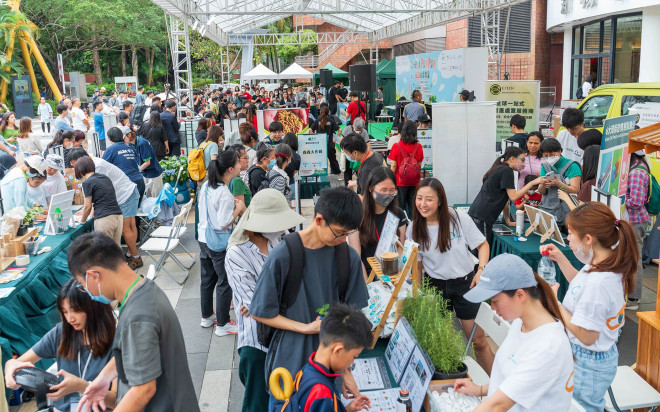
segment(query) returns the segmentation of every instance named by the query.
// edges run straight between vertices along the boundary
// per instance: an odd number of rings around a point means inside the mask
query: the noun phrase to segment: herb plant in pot
[[[447,303],[436,289],[425,283],[417,297],[412,296],[405,299],[403,305],[402,314],[409,322],[421,347],[427,352],[436,370],[432,380],[456,379],[467,376],[467,366],[462,362],[465,346],[462,333],[454,327],[453,313],[447,309]]]

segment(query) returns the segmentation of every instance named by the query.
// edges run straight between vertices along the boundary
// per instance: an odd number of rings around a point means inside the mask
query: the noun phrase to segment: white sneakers
[[[213,315],[207,318],[202,318],[201,323],[201,327],[206,328],[212,327],[217,321],[216,315],[214,313]]]
[[[215,331],[215,335],[217,336],[236,335],[238,332],[238,327],[235,321],[231,320],[223,326],[216,326]]]

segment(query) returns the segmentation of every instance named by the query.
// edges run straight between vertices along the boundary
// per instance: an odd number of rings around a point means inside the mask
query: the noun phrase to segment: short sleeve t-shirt
[[[237,178],[232,179],[231,184],[230,182],[231,191],[234,196],[240,195],[244,195],[244,202],[247,208],[250,205],[252,194],[247,186],[240,177],[235,177]]]
[[[80,361],[77,356],[75,359],[67,359],[56,355],[62,339],[62,324],[59,323],[45,335],[32,348],[36,355],[43,359],[55,359],[58,365],[58,369],[62,369],[84,380],[89,381],[94,380],[112,357],[112,350],[108,350],[108,352],[99,356],[92,355],[84,345],[80,345],[81,349],[79,354]],[[53,403],[58,410],[68,412],[71,404],[79,401],[81,395],[77,393],[72,393]]]
[[[562,155],[559,160],[555,165],[551,165],[547,163],[542,166],[539,176],[545,176],[548,172],[548,170],[552,170],[557,173],[562,170],[567,163],[572,161]],[[577,162],[573,161],[568,167],[564,173],[564,176],[567,183],[572,178],[581,176],[581,168]]]
[[[140,165],[146,162],[146,161],[150,161],[150,164],[142,171],[142,175],[146,178],[152,179],[161,175],[162,173],[162,168],[157,160],[155,152],[153,148],[147,139],[138,137],[136,140],[138,156],[139,156],[139,163]]]
[[[87,179],[82,182],[83,195],[86,197],[91,197],[94,210],[94,217],[97,219],[112,215],[121,215],[122,212],[116,199],[115,191],[111,180],[106,176],[98,173],[94,173]]]
[[[103,154],[103,159],[115,165],[125,173],[132,182],[135,182],[143,179],[143,177],[139,170],[138,161],[138,155],[135,147],[131,145],[128,145],[122,142],[117,142],[108,147]]]
[[[397,186],[401,186],[399,182],[399,167],[405,157],[412,156],[414,155],[415,160],[421,163],[424,159],[423,146],[419,143],[410,144],[399,140],[399,143],[393,145],[388,158],[393,161],[397,164],[396,176],[397,182]]]
[[[120,168],[100,158],[92,157],[93,162],[94,161],[97,173],[107,176],[112,182],[115,192],[117,201],[120,205],[127,201],[128,199],[133,193],[136,186]]]
[[[156,392],[143,410],[149,412],[200,411],[188,364],[184,339],[179,320],[166,295],[152,280],[145,279],[134,287],[132,294],[128,296],[120,312],[113,347],[113,354],[115,358],[118,375],[117,399],[118,403],[131,387],[145,384],[156,379]]]
[[[362,194],[365,192],[366,184],[369,175],[371,171],[375,168],[383,166],[383,157],[379,153],[371,152],[370,156],[363,160],[357,172],[358,194]]]
[[[100,112],[95,112],[94,115],[94,125],[95,131],[99,136],[99,140],[101,140],[105,139],[105,133],[103,119],[103,114]]]
[[[470,216],[484,221],[491,224],[498,218],[509,198],[507,193],[507,189],[515,189],[513,169],[506,164],[493,171],[483,184],[477,196],[473,202],[468,212]]]
[[[66,182],[63,175],[58,172],[52,175],[47,175],[45,182],[42,185],[46,191],[47,197],[47,201],[50,202],[51,197],[56,194],[62,193],[67,191]]]
[[[574,160],[580,164],[582,164],[582,160],[584,151],[579,147],[577,140],[574,136],[569,133],[567,129],[565,129],[559,132],[556,139],[560,142],[563,150],[562,152],[562,156],[572,160]]]
[[[317,316],[316,310],[324,305],[339,300],[338,281],[335,248],[326,246],[319,249],[304,249],[305,257],[305,264],[302,277],[302,283],[297,297],[292,306],[288,308],[286,315],[289,319],[303,323],[309,323],[315,320]],[[270,253],[259,276],[249,310],[252,315],[264,318],[272,318],[278,315],[285,281],[288,275],[290,256],[285,242],[281,242]],[[276,367],[283,367],[290,371],[299,371],[305,364],[310,354],[318,349],[319,335],[306,335],[290,331],[276,330],[267,354],[265,371],[267,377]],[[345,303],[354,308],[364,308],[368,302],[368,293],[363,276],[360,257],[354,249],[349,247],[349,258],[350,268],[348,285],[345,296]]]
[[[48,196],[43,184],[37,187],[33,187],[29,185],[27,187],[27,205],[30,207],[37,205],[46,208],[47,206],[47,198]]]
[[[569,411],[571,402],[573,385],[573,359],[572,350],[562,324],[557,322],[542,325],[529,332],[522,332],[522,320],[516,319],[512,323],[508,334],[496,353],[489,384],[488,397],[492,396],[499,390],[516,403],[509,411],[518,412],[542,412]]]
[[[528,200],[526,204],[531,205],[529,206],[537,207],[540,203],[542,199],[542,195],[540,193],[536,192],[535,193],[527,195],[529,199]],[[515,205],[519,205],[523,203],[524,197],[521,197],[521,198],[515,201]]]
[[[86,132],[88,128],[83,122],[86,118],[86,117],[83,111],[79,108],[72,108],[71,111],[71,115],[73,123],[73,127],[75,130],[79,130],[85,132]]]
[[[404,111],[404,115],[407,120],[413,121],[417,121],[420,116],[425,113],[425,106],[415,101],[414,101],[405,106]]]
[[[423,262],[425,272],[432,278],[446,280],[464,277],[474,270],[474,262],[470,250],[475,249],[487,240],[469,216],[464,212],[450,209],[450,213],[456,215],[458,226],[452,226],[450,233],[451,239],[451,248],[442,254],[437,248],[439,225],[427,225],[430,243],[428,250],[419,249],[418,260]],[[406,238],[419,243],[419,240],[413,238],[413,223],[407,227]]]
[[[568,330],[568,334],[571,342],[590,350],[598,352],[608,351],[617,341],[619,334],[619,330],[625,323],[625,301],[621,274],[610,272],[594,272],[588,273],[590,266],[586,264],[573,279],[570,283],[562,304],[572,316],[571,323],[588,330],[599,332],[599,336],[593,345],[587,346],[582,343]]]
[[[203,151],[204,153],[204,157],[205,167],[208,169],[212,156],[218,154],[218,144],[214,142],[209,142],[205,147]]]
[[[378,243],[388,213],[387,211],[381,214],[374,214],[374,219],[378,238],[373,240],[374,242],[361,247],[361,259],[369,275],[371,267],[367,260],[368,257],[374,257]],[[398,207],[395,207],[395,214],[399,219],[398,227],[404,227],[409,223],[403,210]],[[397,240],[398,238],[398,231],[397,233]]]

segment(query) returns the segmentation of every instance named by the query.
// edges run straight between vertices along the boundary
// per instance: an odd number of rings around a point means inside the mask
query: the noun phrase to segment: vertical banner
[[[328,175],[327,141],[327,135],[324,133],[320,134],[298,134],[298,152],[301,157],[301,165],[299,171],[300,177],[323,176]]]
[[[64,94],[65,92],[65,83],[63,65],[63,59],[62,54],[57,54],[58,73],[60,81],[62,85],[62,90]]]
[[[348,124],[349,117],[347,114],[347,110],[349,103],[347,102],[342,102],[337,104],[337,115],[342,123],[345,125]]]
[[[424,158],[422,162],[422,170],[432,170],[433,166],[433,152],[432,141],[433,143],[432,134],[432,129],[418,129],[417,134],[417,138],[420,144],[422,145],[424,154]]]
[[[598,178],[596,184],[599,189],[612,195],[620,197],[626,195],[627,191],[627,179],[629,168],[628,137],[630,131],[634,130],[637,119],[637,115],[629,115],[604,120],[603,133],[598,169]]]
[[[422,100],[428,103],[459,101],[458,93],[464,88],[465,79],[464,54],[466,49],[449,50],[396,57],[396,98],[404,97],[410,100],[413,90],[420,90],[422,94]]]
[[[21,77],[12,76],[11,85],[14,109],[17,120],[25,116],[30,117],[34,117],[33,94],[32,94],[30,78],[27,74]]]
[[[485,100],[497,102],[496,125],[497,143],[512,136],[512,134],[509,123],[512,116],[518,114],[524,117],[527,121],[525,131],[528,133],[539,129],[539,124],[538,111],[540,107],[540,81],[486,81],[485,86]]]

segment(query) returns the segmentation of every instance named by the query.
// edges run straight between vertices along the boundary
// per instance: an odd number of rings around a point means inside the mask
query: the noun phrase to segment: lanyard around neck
[[[137,276],[136,280],[132,283],[125,293],[124,298],[123,296],[122,302],[119,306],[119,314],[121,314],[121,312],[124,307],[129,293],[133,287],[137,284],[141,277],[139,276]]]
[[[87,360],[85,364],[84,369],[83,368],[81,372],[81,361],[80,350],[78,353],[78,361],[79,377],[84,380],[85,380],[84,376],[86,375],[86,371],[87,371],[90,360],[92,356],[91,352],[89,352]]]

